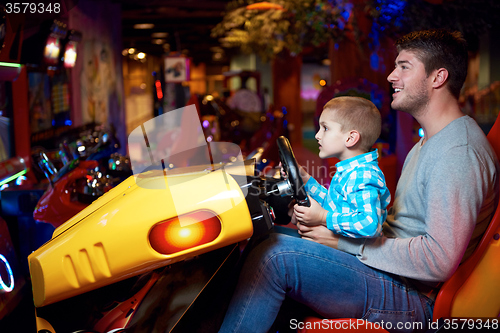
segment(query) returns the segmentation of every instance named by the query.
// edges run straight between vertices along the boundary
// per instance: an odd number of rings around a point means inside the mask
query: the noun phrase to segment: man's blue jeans
[[[237,287],[220,331],[244,333],[255,332],[267,332],[272,325],[286,296],[306,305],[326,318],[361,318],[377,324],[389,331],[402,331],[425,330],[432,319],[433,301],[406,284],[397,277],[371,268],[363,264],[354,256],[308,240],[277,233],[273,233],[250,252],[242,270]],[[291,326],[301,326],[296,320],[291,322]]]

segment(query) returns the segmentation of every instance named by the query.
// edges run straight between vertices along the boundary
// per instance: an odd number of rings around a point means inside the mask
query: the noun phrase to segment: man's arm
[[[357,255],[360,261],[367,265],[384,271],[419,280],[437,282],[444,281],[449,278],[459,264],[468,244],[476,224],[476,220],[483,202],[487,196],[493,195],[491,175],[488,167],[477,161],[470,148],[451,149],[446,155],[440,157],[431,172],[427,174],[428,178],[419,183],[418,191],[423,192],[422,200],[425,206],[422,223],[425,229],[423,234],[412,237],[380,237],[363,241],[346,239],[341,237],[338,244],[339,249]],[[411,207],[405,207],[411,215]]]

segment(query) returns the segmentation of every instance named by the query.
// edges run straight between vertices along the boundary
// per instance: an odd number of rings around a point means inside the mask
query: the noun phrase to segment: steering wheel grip
[[[310,201],[307,195],[305,190],[303,181],[300,175],[300,170],[297,163],[290,144],[288,139],[284,136],[280,136],[277,140],[277,144],[281,161],[285,172],[288,178],[290,185],[292,189],[293,196],[296,200],[299,205],[310,207]]]

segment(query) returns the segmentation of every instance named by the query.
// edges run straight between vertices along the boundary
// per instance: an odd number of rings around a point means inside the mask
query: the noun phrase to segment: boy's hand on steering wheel
[[[301,177],[304,184],[309,180],[310,176],[305,170],[302,166],[299,165],[299,173]],[[282,178],[286,178],[287,176],[285,170],[284,170],[281,162],[279,162],[278,166],[280,169],[280,173]]]
[[[321,207],[319,203],[313,199],[309,198],[311,203],[311,207],[301,206],[297,204],[294,205],[294,214],[297,222],[307,226],[311,226],[320,225],[326,226],[326,220],[327,210]]]
[[[280,172],[281,178],[286,178],[287,176],[285,170],[284,171],[283,166],[281,162],[279,162],[278,167],[280,168]]]

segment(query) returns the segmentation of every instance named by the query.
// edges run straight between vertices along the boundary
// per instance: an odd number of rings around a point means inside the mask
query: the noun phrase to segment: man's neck
[[[423,143],[424,143],[440,131],[450,123],[464,115],[459,106],[457,101],[453,96],[449,95],[448,98],[435,99],[428,104],[427,109],[415,118],[419,123],[424,131],[424,136]]]

